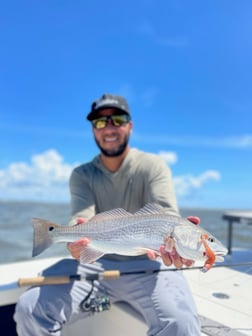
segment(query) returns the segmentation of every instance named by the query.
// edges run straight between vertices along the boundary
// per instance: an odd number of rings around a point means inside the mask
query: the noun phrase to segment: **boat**
[[[228,211],[223,214],[223,219],[228,222],[228,254],[223,264],[216,265],[206,273],[199,272],[200,265],[195,264],[194,268],[181,270],[187,279],[195,300],[198,310],[201,323],[201,335],[217,336],[252,336],[252,249],[242,249],[232,248],[233,224],[240,223],[252,224],[252,211]],[[146,335],[147,328],[141,316],[130,307],[123,303],[120,303],[111,305],[110,309],[102,312],[93,314],[89,318],[78,321],[64,328],[63,335],[68,336],[73,335],[78,336],[83,335],[83,330],[85,330],[85,334],[94,336],[102,334],[104,336],[118,335],[123,336],[135,336]],[[51,258],[32,260],[21,262],[9,263],[0,265],[0,314],[1,334],[7,336],[16,336],[15,323],[13,319],[13,315],[16,303],[19,297],[27,287],[17,285],[17,280],[35,277],[43,269],[60,260],[62,257]]]

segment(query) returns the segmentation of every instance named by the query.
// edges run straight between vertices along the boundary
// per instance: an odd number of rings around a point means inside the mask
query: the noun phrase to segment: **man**
[[[176,200],[172,184],[171,173],[164,161],[158,156],[129,148],[129,140],[133,125],[129,107],[124,97],[105,94],[93,103],[87,119],[91,122],[95,141],[101,152],[93,160],[74,169],[70,179],[71,205],[72,217],[71,224],[80,223],[98,213],[117,208],[123,208],[129,212],[134,213],[148,203],[157,203],[169,209],[171,213],[178,214]],[[197,336],[201,334],[195,305],[184,277],[180,272],[160,272],[146,275],[140,274],[134,274],[122,277],[112,282],[103,280],[92,285],[87,282],[76,282],[68,285],[39,287],[31,289],[22,296],[17,304],[15,316],[19,336],[40,335],[61,335],[63,325],[88,316],[91,297],[95,298],[97,294],[107,292],[112,302],[121,301],[126,301],[143,316],[148,326],[148,336],[157,336]],[[45,275],[60,274],[71,274],[75,272],[88,274],[104,270],[115,269],[122,271],[132,271],[154,269],[161,269],[172,264],[179,268],[184,264],[191,265],[191,261],[180,259],[174,248],[171,253],[165,252],[165,246],[160,246],[160,253],[164,263],[157,261],[155,253],[150,251],[147,256],[130,257],[114,255],[106,255],[93,264],[79,265],[75,259],[66,260],[44,272]],[[80,255],[80,250],[88,244],[88,239],[84,238],[74,243],[68,243],[67,247],[73,257],[79,261]],[[197,222],[197,218],[192,219]]]

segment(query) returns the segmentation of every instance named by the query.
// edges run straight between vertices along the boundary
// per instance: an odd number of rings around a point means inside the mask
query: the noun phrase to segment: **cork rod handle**
[[[54,285],[66,284],[74,281],[89,280],[113,279],[119,278],[120,276],[120,271],[116,270],[108,270],[110,271],[105,271],[101,273],[90,274],[84,275],[80,275],[56,276],[41,276],[30,278],[20,278],[18,281],[18,287],[31,286]]]

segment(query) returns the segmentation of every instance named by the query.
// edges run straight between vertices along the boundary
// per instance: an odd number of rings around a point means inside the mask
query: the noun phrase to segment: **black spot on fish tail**
[[[53,244],[53,239],[50,233],[55,230],[55,228],[59,227],[59,225],[43,219],[37,218],[33,218],[32,221],[34,231],[33,234],[33,248],[32,255],[33,257],[38,255],[48,248]]]

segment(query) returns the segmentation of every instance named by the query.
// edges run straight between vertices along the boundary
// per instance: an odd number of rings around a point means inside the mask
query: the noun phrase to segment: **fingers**
[[[194,265],[194,262],[195,261],[182,258],[181,258],[174,248],[172,252],[167,252],[165,249],[165,247],[161,247],[160,250],[161,256],[163,261],[166,266],[170,266],[173,264],[177,269],[181,269],[183,266],[190,267]]]
[[[164,245],[163,244],[160,248],[160,252],[161,256],[162,259],[164,264],[167,266],[171,266],[172,264],[172,260],[170,256],[169,252],[167,252]]]
[[[192,267],[194,265],[195,261],[182,258],[182,262],[184,266],[185,265],[187,267]]]
[[[88,238],[82,238],[82,239],[72,242],[67,243],[67,246],[66,246],[72,257],[78,260],[79,262],[80,258],[80,254],[81,250],[87,246],[89,242]],[[73,225],[75,226],[84,223],[88,220],[87,219],[80,217],[76,219],[76,224]]]
[[[148,250],[147,253],[147,255],[150,260],[154,260],[158,258],[160,255],[154,251],[152,250]]]
[[[77,219],[77,225],[80,224],[81,224],[87,221],[87,219],[80,217],[78,218]]]
[[[169,266],[173,264],[175,267],[179,269],[180,268],[184,265],[183,264],[182,260],[176,250],[174,244],[174,240],[170,237],[166,237],[164,244],[160,249],[161,256],[163,261],[166,266]]]
[[[86,222],[88,220],[85,218],[80,217],[76,219],[76,223],[72,225],[75,226]]]
[[[78,260],[79,262],[80,258],[80,254],[81,250],[87,246],[89,242],[90,241],[86,238],[83,238],[79,240],[74,242],[68,243],[67,244],[67,248],[72,256],[74,258]]]
[[[175,246],[174,245],[174,240],[172,245],[171,241],[169,241],[173,239],[171,238],[167,239],[166,238],[165,244],[160,247],[160,254],[164,264],[167,266],[171,266],[173,264],[177,269],[181,269],[183,266],[190,267],[194,264],[194,261],[192,260],[185,259],[181,257],[180,256],[176,250]],[[169,249],[166,247],[169,246]],[[170,248],[171,246],[171,250]]]
[[[196,225],[199,225],[200,223],[200,218],[196,216],[188,216],[187,219],[191,222]]]
[[[183,263],[182,259],[177,252],[175,248],[176,247],[173,247],[171,252],[167,252],[164,246],[161,246],[160,250],[161,256],[163,261],[166,266],[169,266],[173,264],[175,267],[179,269],[183,267]]]

